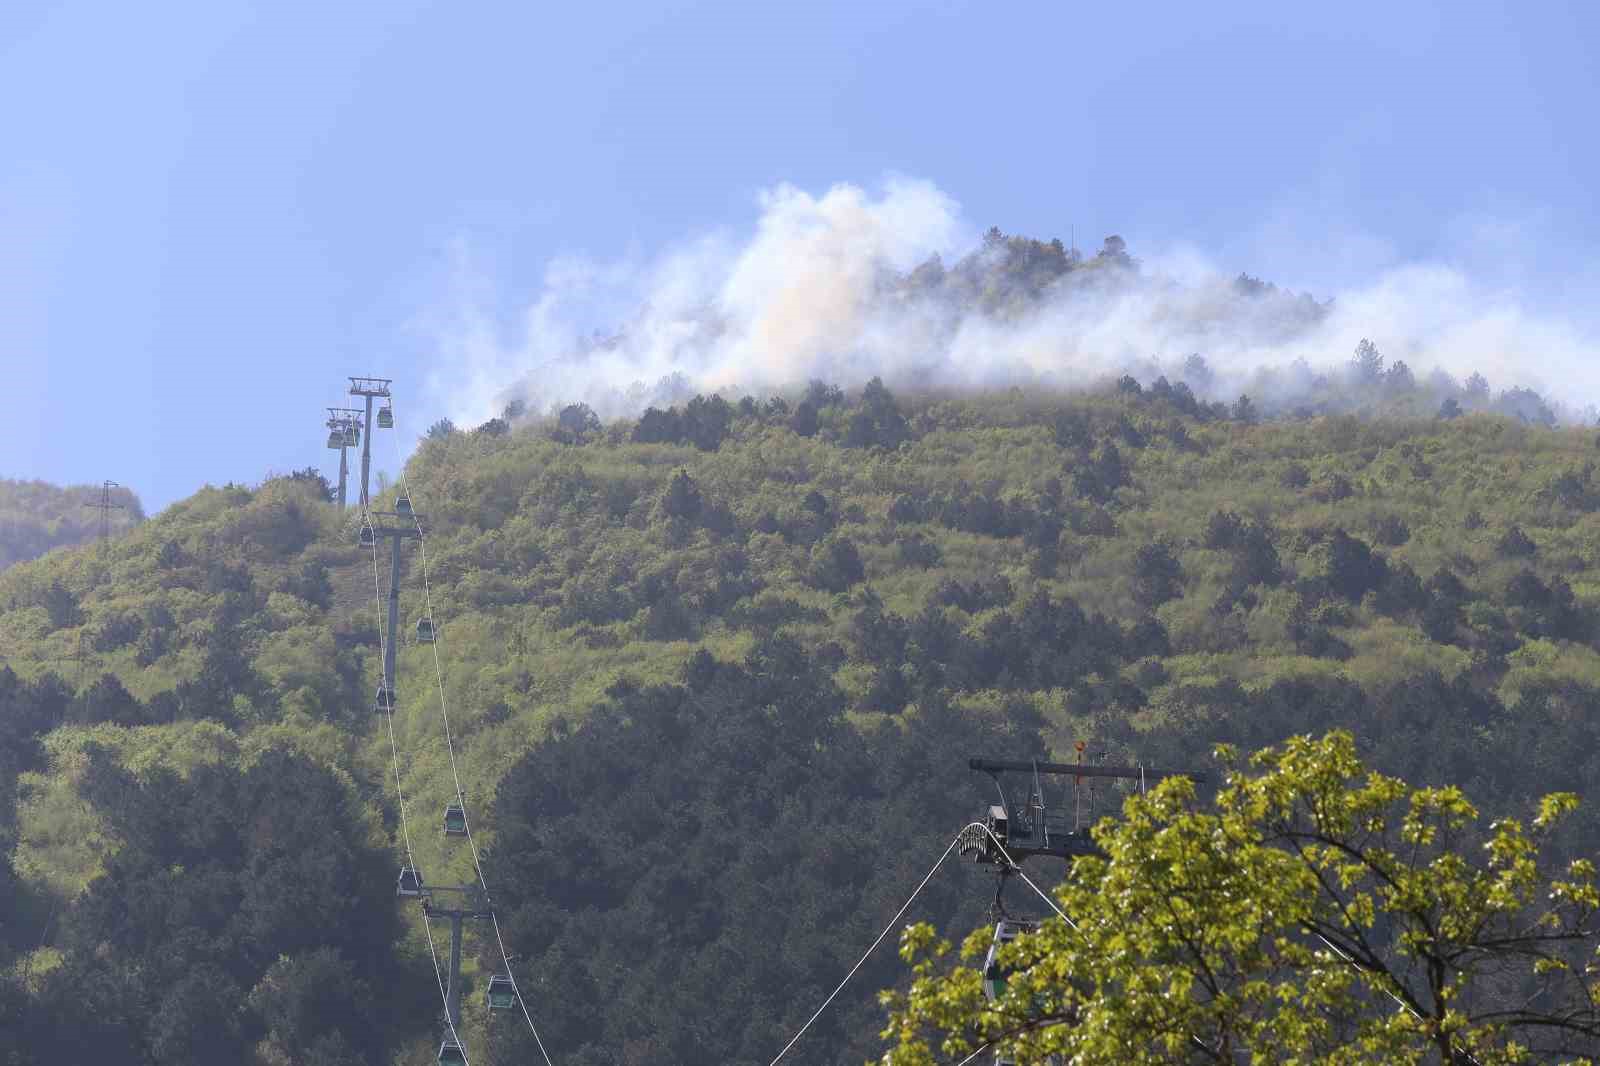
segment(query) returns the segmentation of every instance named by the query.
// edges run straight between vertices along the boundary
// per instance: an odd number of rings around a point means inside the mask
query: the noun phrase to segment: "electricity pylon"
[[[102,484],[98,501],[86,501],[85,506],[97,509],[101,512],[99,533],[98,539],[102,547],[109,534],[109,515],[112,510],[126,510],[126,504],[111,502],[111,489],[121,486],[112,480],[105,480]]]

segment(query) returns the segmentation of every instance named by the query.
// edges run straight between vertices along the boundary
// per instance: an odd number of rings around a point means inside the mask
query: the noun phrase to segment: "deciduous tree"
[[[917,974],[908,993],[887,993],[890,1066],[958,1061],[987,1043],[1018,1064],[1065,1060],[1077,1064],[1284,1062],[1342,1064],[1588,1062],[1600,1048],[1600,895],[1592,858],[1553,861],[1553,830],[1578,804],[1572,793],[1544,797],[1530,822],[1507,817],[1488,823],[1456,787],[1415,788],[1365,767],[1349,734],[1336,731],[1319,740],[1301,736],[1243,762],[1224,747],[1228,778],[1213,802],[1202,802],[1188,779],[1169,779],[1095,830],[1104,858],[1081,858],[1055,896],[1063,913],[1001,951],[1001,962],[1015,969],[997,1002],[984,999],[978,969],[947,962],[952,947],[925,924],[907,929],[901,947]],[[989,930],[978,930],[964,945],[969,960],[988,947]]]

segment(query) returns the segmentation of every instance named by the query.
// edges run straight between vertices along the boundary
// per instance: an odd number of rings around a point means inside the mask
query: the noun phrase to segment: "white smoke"
[[[818,197],[786,185],[762,195],[760,218],[749,235],[705,235],[648,260],[604,264],[568,257],[552,263],[520,322],[508,330],[498,323],[481,286],[464,273],[439,338],[445,370],[432,383],[454,419],[466,425],[489,418],[514,398],[536,411],[583,399],[605,416],[625,415],[696,390],[772,390],[819,378],[849,386],[879,375],[891,384],[974,387],[1021,383],[1073,387],[1130,369],[1174,366],[1191,352],[1202,353],[1214,372],[1218,391],[1253,381],[1262,367],[1345,366],[1359,340],[1371,337],[1390,360],[1404,359],[1419,379],[1439,369],[1458,379],[1480,372],[1497,388],[1530,387],[1571,408],[1600,400],[1600,339],[1563,317],[1531,311],[1516,292],[1479,283],[1448,263],[1414,263],[1385,268],[1322,306],[1285,291],[1242,297],[1234,277],[1191,248],[1150,255],[1138,272],[1074,269],[1032,298],[984,302],[984,293],[905,283],[906,276],[935,254],[952,266],[979,245],[978,235],[949,197],[927,181],[894,180],[874,194],[854,185],[838,184]],[[1274,263],[1251,264],[1270,278]]]

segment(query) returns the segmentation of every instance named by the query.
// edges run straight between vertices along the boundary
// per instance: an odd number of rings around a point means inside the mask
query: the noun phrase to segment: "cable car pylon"
[[[359,503],[364,512],[370,507],[369,486],[371,439],[374,412],[373,398],[382,398],[385,402],[378,412],[378,424],[380,428],[393,428],[392,410],[390,404],[390,386],[392,379],[383,378],[350,376],[350,395],[365,398],[364,432],[361,437],[362,455]]]
[[[402,542],[408,539],[422,539],[422,517],[409,510],[403,511],[367,511],[360,535],[360,545],[375,548],[377,540],[388,539],[391,543],[390,578],[387,609],[387,633],[391,635],[384,645],[383,678],[376,697],[377,710],[392,710],[397,702],[395,682],[399,604]]]
[[[460,966],[463,925],[466,920],[493,921],[494,917],[489,900],[478,884],[454,886],[429,886],[421,891],[423,917],[428,920],[449,920],[451,928],[451,946],[446,995],[446,1012],[450,1029],[457,1030],[461,1024],[460,998],[461,984]],[[461,901],[455,905],[447,907],[435,905],[434,896],[438,893],[452,894]]]
[[[329,431],[326,447],[339,452],[339,477],[337,491],[337,501],[341,512],[347,508],[347,492],[349,469],[348,450],[359,443],[362,433],[359,409],[328,407],[329,416],[325,424]]]
[[[1142,793],[1149,783],[1178,775],[1203,784],[1210,776],[1200,771],[1160,771],[1142,766],[1112,766],[1083,762],[1086,745],[1080,740],[1075,746],[1078,762],[1064,763],[970,758],[968,769],[989,774],[999,795],[999,803],[990,805],[982,821],[971,823],[959,836],[958,850],[980,864],[996,866],[998,875],[992,912],[996,921],[980,974],[983,994],[990,1003],[1000,1002],[1015,968],[1002,959],[1003,950],[1018,938],[1038,929],[1039,920],[1009,915],[1004,904],[1004,891],[1009,877],[1016,875],[1072,929],[1078,926],[1021,868],[1026,859],[1041,856],[1065,860],[1069,865],[1077,855],[1104,855],[1090,835],[1095,812],[1095,786],[1084,782],[1104,779],[1137,781]],[[1047,777],[1071,777],[1071,814],[1049,810],[1042,781]],[[1021,804],[1008,797],[1000,775],[1008,773],[1029,774],[1028,792]],[[1016,1061],[1008,1052],[995,1048],[993,1066],[1011,1066]],[[961,1061],[964,1066],[995,1046],[991,1040]],[[1047,1057],[1048,1066],[1060,1066],[1059,1056]],[[1083,795],[1089,792],[1089,810],[1085,818]]]

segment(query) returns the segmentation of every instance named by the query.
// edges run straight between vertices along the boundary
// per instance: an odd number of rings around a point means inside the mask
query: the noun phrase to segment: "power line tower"
[[[329,430],[328,447],[339,452],[340,458],[338,489],[338,502],[342,511],[347,507],[348,449],[355,446],[361,438],[361,410],[357,409],[329,407],[326,425]]]
[[[110,480],[103,480],[98,499],[85,501],[83,505],[100,511],[99,527],[97,539],[97,550],[103,555],[106,542],[109,538],[110,516],[112,511],[127,510],[127,504],[112,501],[111,490],[122,487],[118,483]],[[78,686],[82,688],[86,659],[83,648],[83,629],[78,627],[76,653],[72,656],[55,657],[50,661],[63,662],[76,662]]]
[[[125,510],[127,505],[111,501],[111,489],[120,487],[119,483],[109,480],[104,480],[101,487],[98,501],[86,501],[85,505],[100,511],[100,519],[98,539],[102,547],[109,535],[109,526],[110,512],[114,510]]]
[[[350,394],[365,398],[365,420],[362,441],[362,456],[360,504],[363,510],[369,509],[370,444],[374,413],[373,398],[382,398],[385,402],[378,412],[378,425],[382,428],[392,428],[393,422],[392,410],[388,402],[391,395],[389,387],[393,379],[350,376]]]

